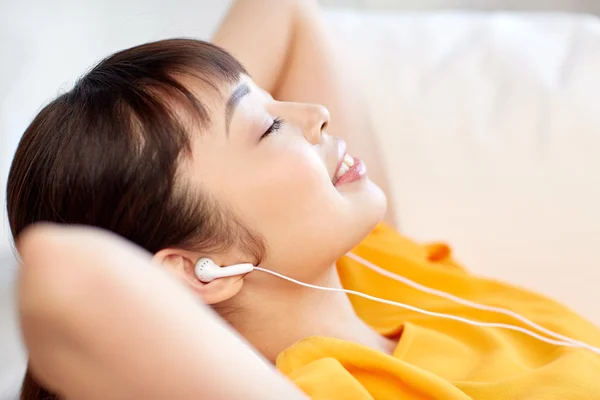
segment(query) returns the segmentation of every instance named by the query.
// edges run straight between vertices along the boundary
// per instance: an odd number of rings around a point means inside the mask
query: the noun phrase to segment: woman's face
[[[274,101],[272,97],[255,85],[249,77],[243,77],[238,83],[222,90],[224,96],[208,104],[211,120],[210,132],[194,136],[192,162],[186,166],[194,184],[228,205],[240,220],[265,239],[267,247],[266,255],[261,266],[306,281],[314,281],[340,257],[361,241],[381,219],[385,213],[386,201],[384,194],[366,175],[366,169],[357,158],[351,168],[344,165],[352,164],[352,159],[344,156],[352,154],[353,149],[346,149],[342,139],[328,135],[329,113],[324,107],[316,105]],[[348,170],[338,181],[338,175]]]

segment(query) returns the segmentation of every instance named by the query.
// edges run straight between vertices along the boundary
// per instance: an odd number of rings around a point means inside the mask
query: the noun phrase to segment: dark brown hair
[[[154,253],[170,246],[209,252],[239,245],[259,260],[264,250],[263,241],[209,194],[196,189],[190,189],[177,167],[191,154],[191,124],[196,130],[208,128],[210,116],[205,106],[182,82],[192,80],[205,90],[218,93],[219,84],[236,82],[245,71],[241,64],[223,50],[206,42],[183,39],[173,39],[145,44],[119,52],[103,60],[78,81],[72,90],[61,95],[41,110],[23,135],[12,164],[7,187],[7,208],[12,235],[15,239],[28,225],[41,221],[58,223],[91,225],[112,231]],[[20,399],[26,400],[59,398],[38,386],[28,370]],[[182,109],[185,113],[186,124],[181,122]]]

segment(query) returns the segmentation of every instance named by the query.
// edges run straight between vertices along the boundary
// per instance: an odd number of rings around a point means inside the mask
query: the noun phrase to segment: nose
[[[327,108],[321,105],[315,104],[295,102],[281,102],[277,101],[270,104],[269,111],[274,114],[280,116],[285,120],[291,123],[298,128],[307,141],[314,145],[320,144],[322,140],[322,136],[330,122],[330,114]]]
[[[319,144],[323,133],[329,124],[330,120],[330,114],[327,108],[321,105],[309,104],[305,104],[305,119],[304,134],[307,140],[312,144]]]

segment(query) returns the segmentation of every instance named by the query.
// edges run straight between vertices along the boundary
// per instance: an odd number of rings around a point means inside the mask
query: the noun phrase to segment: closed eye
[[[286,121],[278,117],[276,117],[271,125],[265,132],[261,137],[260,140],[264,139],[272,133],[276,132],[282,127],[285,122]]]

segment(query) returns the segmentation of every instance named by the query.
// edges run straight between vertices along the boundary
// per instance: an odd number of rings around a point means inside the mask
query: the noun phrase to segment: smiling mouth
[[[342,159],[339,166],[337,171],[332,181],[333,181],[334,185],[346,174],[351,170],[355,163],[355,161],[353,157],[346,153]]]
[[[346,154],[343,159],[342,163],[337,172],[335,176],[334,187],[338,187],[342,185],[354,182],[359,181],[366,177],[367,171],[365,164],[358,158],[354,158]]]
[[[337,137],[338,163],[335,172],[331,179],[332,183],[336,188],[343,184],[350,183],[361,180],[366,177],[367,171],[365,164],[360,159],[350,156],[346,151],[346,145],[344,141],[338,138]]]

